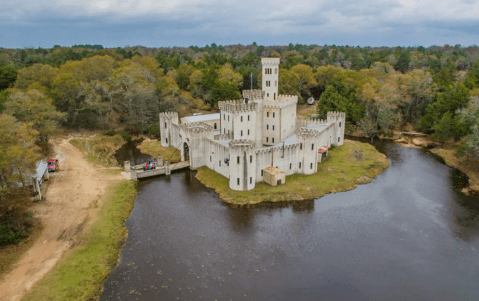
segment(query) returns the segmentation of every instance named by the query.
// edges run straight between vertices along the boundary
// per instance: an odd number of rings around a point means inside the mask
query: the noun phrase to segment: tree
[[[15,186],[15,182],[19,181],[24,184],[31,179],[24,178],[33,170],[35,166],[35,162],[38,157],[35,142],[38,133],[33,128],[33,123],[22,123],[18,121],[12,116],[4,114],[0,114],[0,202],[4,194],[9,192],[11,188]]]
[[[218,101],[231,100],[240,99],[241,97],[240,93],[239,93],[237,85],[234,83],[227,82],[222,80],[219,80],[211,90],[211,100],[213,105],[216,105]]]
[[[24,122],[31,122],[33,126],[39,133],[39,141],[42,146],[45,147],[50,135],[54,134],[60,121],[64,118],[65,114],[56,110],[51,99],[46,96],[40,91],[33,89],[25,92],[17,90],[12,91],[6,103],[6,108],[5,112],[13,116],[18,120]]]
[[[12,87],[15,82],[17,78],[17,70],[14,65],[0,65],[0,91],[1,91],[10,87]]]

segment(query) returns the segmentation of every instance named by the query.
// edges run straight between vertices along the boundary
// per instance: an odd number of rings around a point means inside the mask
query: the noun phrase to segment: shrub
[[[21,239],[27,236],[27,233],[24,231],[19,231],[5,224],[0,224],[0,247],[9,245],[19,243]]]

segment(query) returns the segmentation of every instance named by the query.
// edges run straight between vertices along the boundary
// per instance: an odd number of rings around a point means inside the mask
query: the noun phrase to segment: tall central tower
[[[278,99],[278,78],[280,58],[261,58],[262,68],[262,89],[265,93],[265,99],[270,100],[274,100]]]

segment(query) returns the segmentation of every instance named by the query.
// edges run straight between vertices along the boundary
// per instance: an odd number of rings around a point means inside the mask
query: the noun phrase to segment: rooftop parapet
[[[304,138],[310,136],[308,137],[314,136],[312,137],[316,137],[320,135],[320,132],[316,130],[312,129],[304,128],[306,127],[301,127],[296,133],[296,135],[300,136]]]
[[[221,111],[225,111],[234,113],[239,112],[249,112],[256,111],[257,109],[258,104],[253,102],[249,102],[247,103],[242,99],[238,100],[234,100],[224,101],[218,102],[218,107]]]
[[[328,124],[328,121],[323,119],[311,120],[313,119],[306,119],[298,118],[296,121],[297,127],[306,127],[309,125],[319,125]]]
[[[186,131],[193,132],[214,131],[213,127],[205,123],[199,122],[192,122],[194,123],[189,123],[181,125],[181,127],[185,129]]]
[[[239,139],[235,140],[229,141],[229,146],[230,148],[241,149],[245,149],[243,150],[254,148],[255,144],[255,142],[251,140],[243,139]]]
[[[280,59],[278,58],[261,58],[261,64],[264,66],[275,66],[279,65],[280,61]]]
[[[260,90],[243,90],[243,98],[248,98],[249,100],[262,99],[264,98],[265,92],[266,91]]]
[[[178,113],[176,112],[162,112],[158,114],[160,115],[159,116],[164,118],[169,119],[176,117],[178,117]]]
[[[331,111],[327,112],[327,114],[328,119],[330,117],[341,117],[345,118],[345,114],[344,112],[335,111]]]
[[[277,108],[281,108],[296,104],[297,104],[298,100],[298,96],[292,95],[280,95],[283,97],[278,97],[278,99],[276,100],[264,100],[263,105],[264,103],[264,107]]]

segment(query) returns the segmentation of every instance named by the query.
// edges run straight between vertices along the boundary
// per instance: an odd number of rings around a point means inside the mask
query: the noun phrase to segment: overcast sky
[[[204,46],[213,43],[220,45],[243,44],[273,45],[302,44],[366,46],[424,46],[449,44],[467,46],[479,43],[479,0],[425,0],[421,1],[407,0],[294,0],[264,0],[260,1],[244,0],[154,0],[147,1],[113,0],[0,0],[0,47],[10,48],[37,47],[50,48],[55,45],[70,46],[77,44],[100,44],[106,47],[142,45],[152,47],[187,46],[193,45]]]

